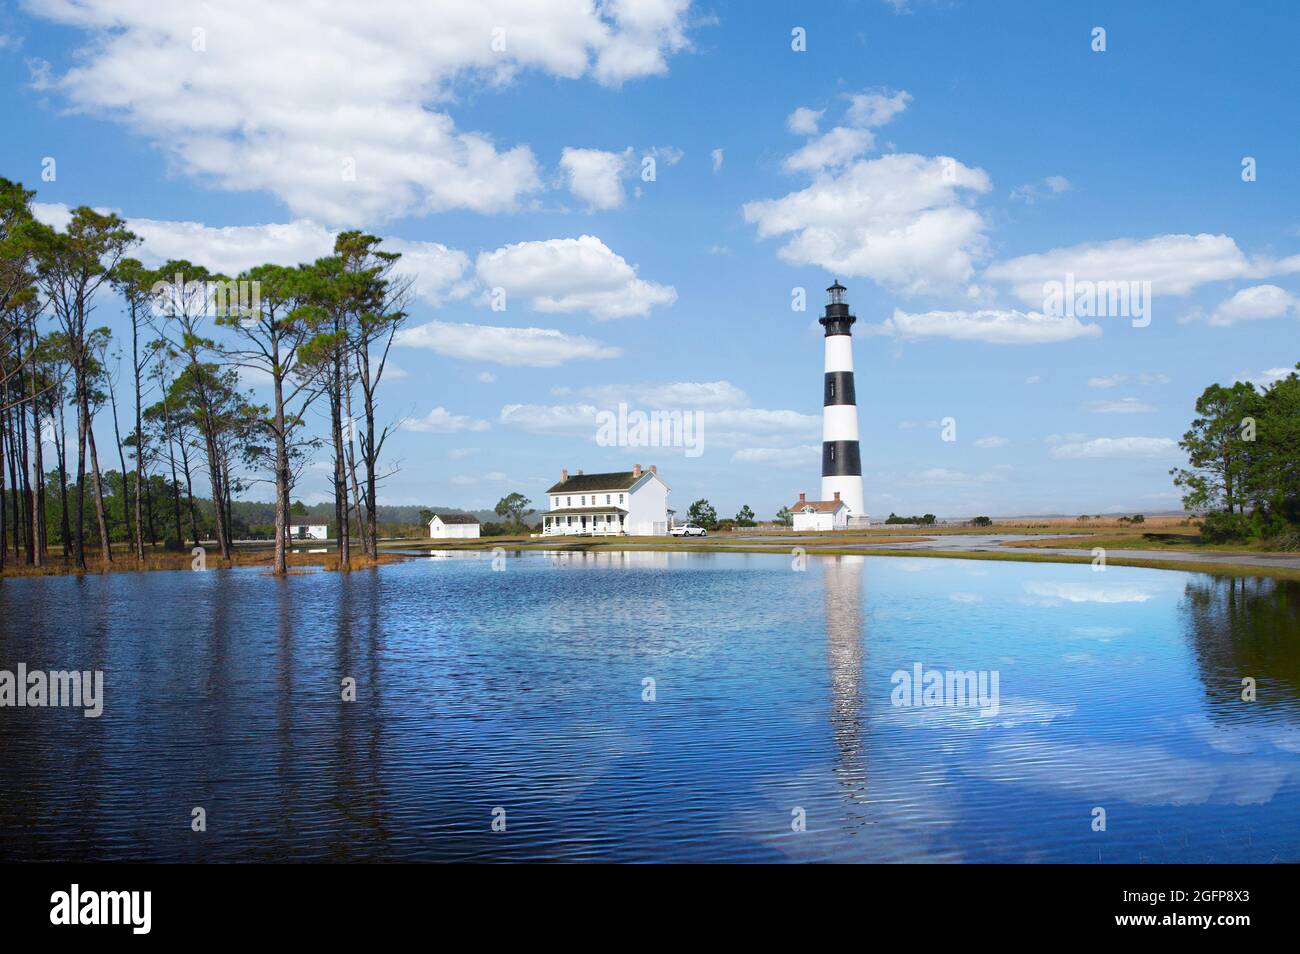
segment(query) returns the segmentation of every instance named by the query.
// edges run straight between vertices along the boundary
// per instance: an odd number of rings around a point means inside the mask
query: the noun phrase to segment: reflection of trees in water
[[[823,573],[828,663],[831,693],[830,710],[832,734],[839,753],[835,771],[851,799],[866,799],[867,775],[863,751],[864,743],[862,679],[865,659],[864,640],[863,582],[865,558],[860,556],[825,557]]]
[[[1262,688],[1267,684],[1281,689],[1283,693],[1260,691],[1257,703],[1263,707],[1300,702],[1300,583],[1259,577],[1244,578],[1196,576],[1186,586],[1182,610],[1189,622],[1189,633],[1202,679],[1212,704],[1232,705],[1234,715],[1240,714],[1239,707],[1242,677],[1254,677]]]

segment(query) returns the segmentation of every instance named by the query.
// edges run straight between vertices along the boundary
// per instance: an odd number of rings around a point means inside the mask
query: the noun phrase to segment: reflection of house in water
[[[863,680],[865,656],[864,609],[864,580],[866,557],[845,555],[824,558],[818,561],[822,565],[828,665],[829,669],[831,732],[839,753],[835,771],[851,798],[866,799],[867,777],[864,750],[865,742]]]
[[[1182,609],[1188,619],[1190,641],[1210,706],[1211,718],[1217,713],[1237,718],[1250,714],[1278,716],[1279,705],[1295,710],[1300,700],[1300,582],[1259,577],[1242,578],[1195,575],[1187,582]],[[1256,704],[1243,710],[1240,703],[1243,677],[1255,678],[1259,690]]]

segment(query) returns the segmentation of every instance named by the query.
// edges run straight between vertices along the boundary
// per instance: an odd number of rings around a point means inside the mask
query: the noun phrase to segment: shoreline
[[[440,540],[424,538],[383,540],[377,562],[354,555],[349,572],[423,557],[422,551],[490,551],[499,548],[509,551],[746,553],[788,555],[798,546],[808,555],[939,558],[1009,562],[1085,565],[1094,562],[1090,549],[1024,543],[1040,535],[1023,533],[912,535],[873,541],[857,537],[840,541],[804,535],[783,538],[774,534],[748,534],[687,541],[674,538],[600,537],[523,538],[516,536]],[[1197,572],[1220,576],[1248,576],[1300,581],[1300,554],[1273,553],[1242,548],[1207,550],[1202,553],[1119,548],[1107,549],[1106,565]],[[45,566],[9,565],[0,575],[0,580],[53,576],[83,576],[119,573],[192,570],[189,551],[149,553],[143,566],[128,552],[108,564],[93,560],[83,572],[63,562],[62,555],[52,555]],[[229,562],[209,553],[207,570],[263,567],[270,577],[271,551],[269,546],[242,546]],[[290,553],[288,577],[313,570],[341,572],[334,547],[322,553]],[[962,536],[977,538],[974,545],[955,545]]]

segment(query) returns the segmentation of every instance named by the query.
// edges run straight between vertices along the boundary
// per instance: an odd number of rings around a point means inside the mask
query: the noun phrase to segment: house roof
[[[603,505],[605,506],[568,507],[547,511],[544,516],[592,514],[609,514],[613,513],[626,514],[627,509],[616,505]]]
[[[789,506],[790,513],[797,513],[809,511],[819,513],[834,513],[840,508],[846,506],[842,500],[820,501],[800,500]]]
[[[567,480],[556,483],[548,489],[547,494],[564,493],[584,493],[604,491],[617,491],[629,489],[643,477],[653,472],[644,469],[639,476],[632,471],[608,473],[570,475]]]
[[[479,520],[470,514],[435,513],[434,518],[440,519],[443,524],[479,524]],[[429,523],[432,523],[432,517]]]

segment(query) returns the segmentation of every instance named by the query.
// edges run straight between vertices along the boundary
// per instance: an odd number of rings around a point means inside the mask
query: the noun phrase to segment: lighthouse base
[[[856,518],[866,517],[864,501],[863,481],[861,475],[844,475],[840,476],[823,476],[821,486],[821,500],[832,501],[837,493],[849,511],[850,526]]]

